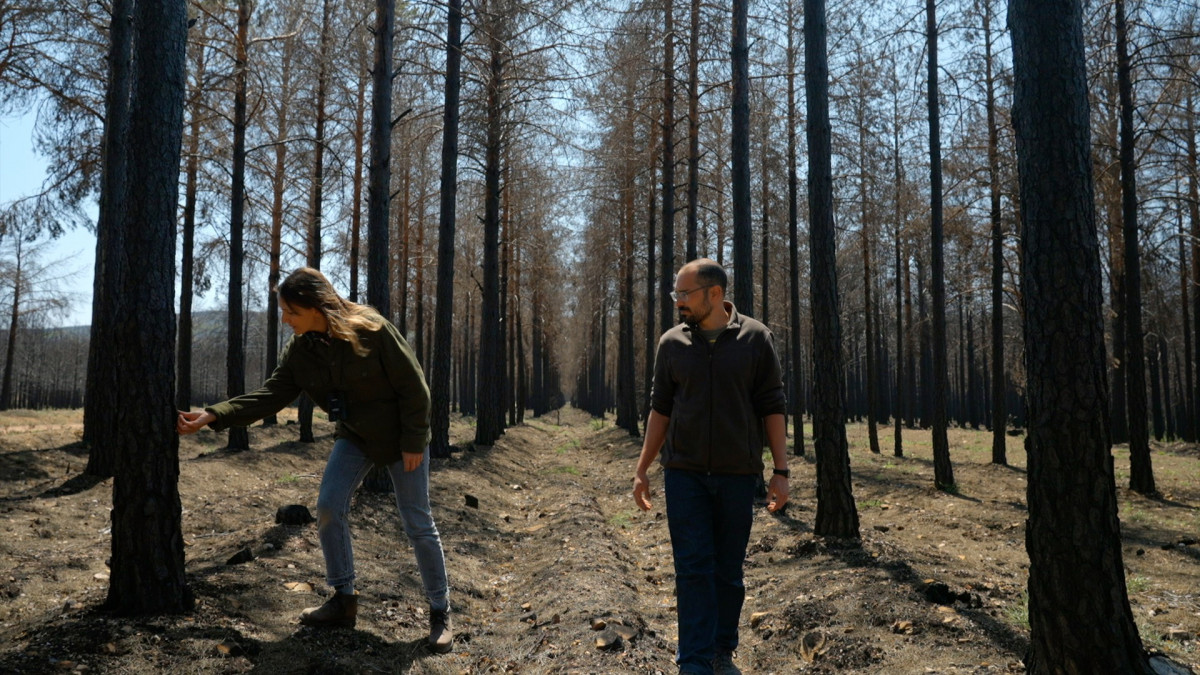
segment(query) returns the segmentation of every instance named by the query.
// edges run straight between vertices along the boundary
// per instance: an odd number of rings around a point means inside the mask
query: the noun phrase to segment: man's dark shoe
[[[742,675],[742,672],[733,664],[733,653],[730,651],[718,649],[717,653],[712,663],[714,675]]]
[[[428,649],[434,653],[443,654],[451,651],[453,643],[453,634],[448,610],[434,610],[430,609],[430,631],[427,641]]]
[[[355,626],[356,621],[358,598],[357,594],[336,593],[320,607],[309,608],[302,611],[299,619],[301,624],[313,627],[338,627],[351,628]]]

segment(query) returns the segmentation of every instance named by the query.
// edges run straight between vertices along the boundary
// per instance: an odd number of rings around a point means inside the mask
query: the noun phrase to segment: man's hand
[[[638,508],[643,511],[647,511],[651,509],[651,503],[649,498],[651,493],[649,482],[647,475],[644,471],[640,471],[635,476],[633,490],[633,496]]]
[[[789,486],[787,477],[777,475],[773,475],[769,484],[768,491],[768,503],[767,507],[769,512],[776,512],[782,509],[788,501],[789,497]]]
[[[423,453],[413,453],[403,452],[402,454],[405,472],[411,472],[417,469],[423,462]]]
[[[178,411],[177,424],[177,433],[181,435],[193,434],[217,419],[212,413],[205,411]]]

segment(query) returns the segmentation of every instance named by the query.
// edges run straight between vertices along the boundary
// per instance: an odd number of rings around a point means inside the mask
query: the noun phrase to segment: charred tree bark
[[[733,259],[734,303],[741,313],[751,315],[754,309],[753,242],[751,210],[749,132],[750,122],[749,99],[749,52],[747,31],[748,17],[748,0],[732,0],[732,46],[731,55],[732,77],[731,182],[733,221]]]
[[[991,2],[984,2],[984,44],[985,50],[986,108],[988,131],[989,218],[991,229],[991,399],[992,464],[1007,465],[1006,442],[1007,413],[1005,395],[1006,375],[1004,353],[1003,303],[1003,226],[1001,216],[1001,196],[999,166],[999,129],[996,117],[995,80],[991,30],[992,6]]]
[[[117,399],[110,394],[115,390],[120,365],[109,351],[114,343],[115,325],[122,313],[118,288],[125,270],[121,254],[126,220],[128,131],[132,73],[131,57],[133,0],[113,0],[108,57],[109,80],[105,98],[105,121],[101,183],[93,289],[93,300],[85,395],[83,440],[90,446],[86,475],[102,477],[112,476],[115,469],[117,448]]]
[[[191,406],[192,381],[191,377],[193,328],[192,309],[194,290],[194,262],[196,211],[198,183],[201,124],[201,97],[204,92],[203,84],[206,71],[206,36],[201,33],[197,38],[198,45],[193,80],[196,84],[189,95],[188,106],[191,111],[185,167],[185,190],[182,223],[182,242],[180,276],[181,286],[179,298],[180,307],[176,345],[176,370],[177,374],[176,407],[180,410],[189,410]],[[274,312],[268,312],[269,324],[273,322]]]
[[[655,168],[655,159],[658,155],[654,140],[655,135],[652,127],[646,131],[650,138],[649,147],[647,189],[646,269],[646,301],[644,359],[644,398],[640,413],[644,423],[649,417],[653,384],[653,377],[655,346],[659,332],[655,328],[655,284],[656,256],[655,252],[657,196],[654,187],[656,175]]]
[[[699,76],[698,72],[701,4],[700,0],[690,0],[690,29],[688,49],[688,160],[686,243],[686,259],[690,261],[698,258],[699,167],[700,150],[699,141]]]
[[[1160,376],[1161,372],[1159,365],[1159,353],[1157,341],[1153,341],[1148,352],[1147,359],[1150,378],[1152,425],[1152,432],[1155,439],[1159,441],[1163,441],[1166,431],[1166,418],[1164,413],[1162,387],[1163,381]]]
[[[138,187],[128,195],[126,223],[137,223],[137,236],[122,237],[119,255],[138,264],[129,265],[116,288],[123,307],[137,310],[118,314],[108,356],[121,365],[115,389],[104,394],[120,393],[119,448],[113,485],[111,578],[105,608],[120,615],[144,615],[190,611],[194,603],[185,576],[178,477],[178,436],[174,428],[174,260],[185,81],[187,15],[184,1],[137,2],[134,73],[129,122],[128,185]]]
[[[233,122],[232,174],[229,258],[229,276],[227,314],[226,395],[230,399],[245,393],[245,353],[243,341],[243,287],[245,188],[246,133],[248,124],[247,103],[248,58],[247,53],[251,8],[249,0],[238,0],[238,23],[236,44],[234,117]],[[247,427],[229,427],[227,450],[242,451],[249,449],[249,436]]]
[[[803,362],[801,353],[800,290],[798,206],[799,199],[798,190],[796,129],[797,123],[795,80],[796,76],[796,50],[795,43],[796,23],[795,2],[789,0],[787,7],[787,84],[788,90],[787,113],[787,147],[789,242],[789,330],[790,351],[789,357],[792,391],[790,405],[793,422],[793,454],[804,457],[805,451],[803,409]]]
[[[806,130],[809,153],[810,275],[813,341],[813,443],[817,460],[817,512],[814,534],[850,538],[859,537],[859,520],[852,492],[841,383],[842,363],[834,220],[831,154],[831,131],[828,107],[828,72],[826,42],[825,0],[804,0],[805,75],[807,114]]]
[[[286,54],[282,60],[279,88],[281,102],[278,106],[276,136],[276,143],[274,147],[274,165],[272,177],[272,194],[271,221],[269,239],[266,344],[266,364],[268,372],[277,365],[279,346],[278,298],[276,292],[280,279],[282,236],[286,182],[287,139],[290,126],[289,107],[287,103],[291,97],[291,63],[290,54]],[[277,416],[273,414],[263,419],[264,426],[277,424]]]
[[[660,305],[660,335],[672,327],[674,315],[670,295],[673,289],[675,271],[674,230],[675,208],[674,107],[675,100],[674,57],[675,34],[674,29],[674,0],[664,0],[664,38],[663,71],[664,80],[662,122],[662,205],[661,262],[659,299]]]
[[[444,97],[439,214],[437,285],[437,299],[435,307],[433,356],[431,366],[431,456],[447,457],[451,449],[449,441],[449,406],[451,343],[453,312],[458,140],[460,91],[461,87],[462,0],[448,0],[446,74]]]
[[[482,307],[480,315],[478,405],[475,445],[492,446],[502,433],[502,373],[499,369],[502,362],[500,335],[500,289],[499,285],[501,157],[502,143],[504,68],[501,37],[498,33],[499,26],[493,25],[486,39],[489,59],[486,87],[486,114],[484,218],[483,222]]]
[[[1184,415],[1179,416],[1178,433],[1181,439],[1188,442],[1194,442],[1196,437],[1194,432],[1197,423],[1195,419],[1194,394],[1192,388],[1193,372],[1191,360],[1192,348],[1192,336],[1189,300],[1190,282],[1188,278],[1188,262],[1186,244],[1187,234],[1181,218],[1179,225],[1178,245],[1181,300],[1181,313],[1183,328],[1184,347],[1183,382],[1178,394],[1180,402],[1184,410]],[[1196,208],[1194,201],[1191,208]]]
[[[935,485],[938,489],[949,490],[955,485],[947,435],[947,381],[948,375],[946,329],[946,306],[943,251],[944,242],[942,179],[940,132],[938,49],[938,34],[935,0],[926,0],[926,32],[928,56],[927,95],[930,146],[931,270],[931,287],[932,319],[931,323],[932,377],[931,405],[930,414],[934,463]]]
[[[353,302],[359,303],[361,230],[362,224],[364,149],[366,138],[366,90],[369,79],[366,65],[365,46],[358,53],[364,68],[358,75],[354,112],[354,119],[352,135],[354,147],[354,164],[352,184],[352,204],[349,261],[349,299]]]
[[[12,390],[15,349],[19,325],[20,311],[20,304],[23,288],[22,265],[22,242],[20,234],[16,234],[16,244],[15,267],[13,276],[12,297],[10,308],[10,322],[5,354],[5,367],[3,379],[0,385],[0,410],[8,410],[12,405]]]
[[[388,278],[390,186],[392,88],[393,72],[392,60],[395,14],[395,0],[375,0],[376,13],[374,30],[375,48],[372,71],[371,139],[368,188],[368,207],[367,302],[386,316],[390,311],[390,291]]]
[[[618,311],[618,355],[616,424],[636,438],[639,434],[634,345],[634,222],[636,217],[635,204],[635,179],[633,166],[630,162],[623,192],[623,210],[621,220],[620,260],[621,276],[619,291],[621,299]],[[629,144],[634,144],[634,120],[630,118],[627,122],[629,129]],[[634,110],[632,101],[628,101],[628,111]]]
[[[1193,97],[1189,95],[1187,101],[1186,127],[1187,131],[1188,200],[1188,209],[1191,232],[1190,242],[1191,271],[1192,351],[1184,356],[1184,363],[1192,363],[1192,379],[1190,383],[1186,383],[1188,407],[1188,430],[1192,443],[1200,439],[1200,160],[1197,151],[1195,121],[1196,114]]]
[[[894,446],[893,453],[895,457],[903,457],[903,428],[909,396],[904,391],[906,373],[905,364],[907,351],[902,310],[902,266],[906,263],[902,256],[902,234],[903,212],[902,203],[903,167],[901,159],[899,126],[898,121],[893,130],[893,167],[895,187],[893,216],[895,229],[894,252],[895,279],[894,286],[895,298],[894,302],[896,346],[896,370],[895,391],[896,403],[894,413]],[[893,101],[895,120],[899,120],[899,101],[897,96]]]
[[[1012,0],[1008,21],[1012,28],[1015,78],[1014,115],[1019,166],[1022,231],[1021,273],[1025,315],[1025,345],[1029,411],[1027,549],[1030,557],[1029,608],[1031,639],[1025,662],[1029,673],[1101,672],[1150,673],[1127,598],[1107,416],[1108,410],[1100,261],[1096,232],[1090,152],[1088,102],[1080,3],[1076,0]]]
[[[1116,27],[1121,127],[1120,132],[1120,153],[1123,221],[1124,229],[1124,257],[1126,273],[1125,302],[1127,351],[1126,360],[1127,408],[1131,465],[1130,489],[1145,495],[1157,494],[1150,455],[1146,391],[1144,341],[1142,330],[1142,305],[1136,174],[1135,143],[1133,124],[1132,78],[1124,0],[1115,0]]]
[[[857,114],[859,165],[860,233],[863,270],[864,319],[866,339],[865,354],[865,390],[869,448],[873,454],[881,454],[878,430],[878,425],[875,334],[873,324],[872,288],[873,283],[870,250],[873,236],[869,229],[867,173],[866,126],[864,104],[860,103],[856,108]]]

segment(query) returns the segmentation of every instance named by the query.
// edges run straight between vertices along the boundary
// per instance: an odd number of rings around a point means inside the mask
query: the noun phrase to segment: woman
[[[452,648],[447,582],[442,545],[430,510],[428,456],[430,397],[423,373],[409,345],[393,325],[372,308],[342,299],[320,271],[304,267],[290,274],[277,289],[283,320],[294,331],[272,375],[258,390],[198,411],[178,413],[177,429],[180,434],[192,434],[207,425],[218,431],[231,426],[246,426],[280,410],[305,392],[337,423],[336,441],[323,473],[317,503],[317,528],[326,566],[327,580],[336,593],[320,607],[303,610],[300,623],[318,627],[354,627],[357,613],[354,562],[347,516],[353,493],[372,466],[385,467],[391,477],[404,529],[414,550],[430,609],[429,649],[443,654]]]

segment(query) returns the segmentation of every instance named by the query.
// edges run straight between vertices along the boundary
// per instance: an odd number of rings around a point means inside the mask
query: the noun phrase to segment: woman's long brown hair
[[[280,298],[289,305],[318,310],[328,322],[330,336],[348,341],[357,355],[366,356],[370,351],[360,343],[356,330],[363,329],[373,332],[383,327],[385,320],[376,309],[368,305],[355,303],[341,297],[326,277],[318,270],[308,267],[301,267],[290,274],[277,288]]]

